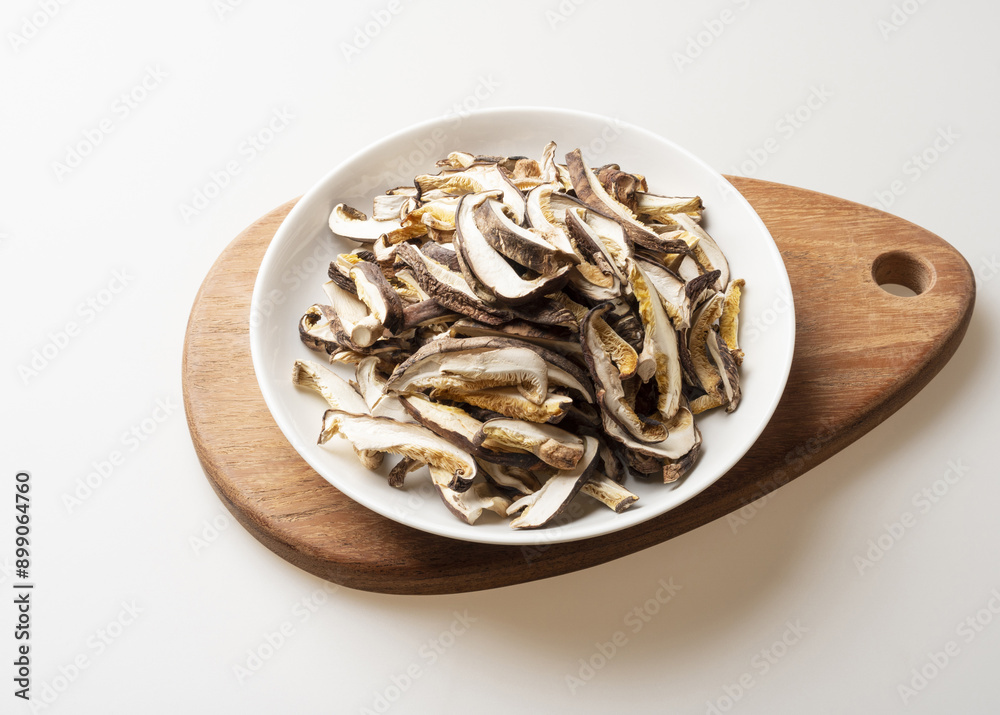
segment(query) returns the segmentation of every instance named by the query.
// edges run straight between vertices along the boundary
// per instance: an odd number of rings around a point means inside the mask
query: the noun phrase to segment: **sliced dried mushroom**
[[[568,266],[579,262],[579,258],[572,252],[558,247],[546,239],[544,235],[530,228],[524,228],[509,218],[503,211],[503,204],[493,199],[488,199],[478,205],[474,212],[474,221],[476,226],[491,247],[498,253],[543,276],[552,276]]]
[[[444,265],[434,260],[409,244],[400,244],[399,249],[399,256],[412,269],[415,279],[422,290],[440,304],[460,314],[488,324],[497,324],[505,322],[514,316],[510,310],[486,305],[479,296],[475,294],[462,275],[451,271]]]
[[[635,439],[645,442],[659,442],[666,438],[668,432],[661,422],[637,415],[634,408],[627,400],[620,373],[604,350],[594,326],[595,319],[600,317],[610,309],[610,304],[602,304],[589,312],[580,327],[580,337],[584,355],[597,390],[599,404],[607,425],[609,419],[628,431]]]
[[[329,226],[333,233],[359,242],[370,243],[389,232],[401,228],[400,221],[369,219],[365,213],[341,203],[336,206],[331,213],[329,221]]]
[[[574,399],[568,396],[550,393],[541,404],[536,404],[527,399],[515,388],[491,388],[475,390],[460,389],[452,386],[435,388],[431,394],[432,398],[458,401],[493,411],[508,417],[537,422],[545,422],[558,423],[566,414]]]
[[[476,459],[481,472],[486,480],[505,493],[523,496],[538,490],[542,486],[536,476],[530,471],[526,469],[490,462],[484,459]]]
[[[481,447],[524,450],[535,455],[545,463],[559,469],[572,469],[583,455],[583,440],[564,430],[549,424],[542,424],[507,418],[496,418],[483,423],[480,428],[480,433],[476,435],[476,440]]]
[[[345,290],[331,280],[323,284],[331,306],[340,324],[351,343],[362,348],[371,346],[381,337],[384,330],[384,324],[374,315],[370,311],[368,307],[356,294]]]
[[[386,279],[378,265],[367,261],[361,261],[352,267],[349,275],[355,286],[357,295],[367,307],[375,322],[394,335],[403,327],[403,307],[401,299]]]
[[[598,441],[592,437],[584,437],[584,455],[571,470],[561,470],[549,478],[538,491],[517,500],[511,504],[507,511],[508,515],[520,512],[511,522],[510,526],[515,529],[529,529],[542,527],[555,518],[567,505],[589,479],[596,469],[598,462]]]
[[[449,474],[446,470],[430,464],[429,468],[433,484],[442,500],[449,510],[465,523],[472,525],[476,523],[483,511],[491,511],[501,516],[506,516],[506,510],[511,506],[511,500],[498,493],[487,483],[475,483],[467,491],[456,491],[448,486]]]
[[[539,462],[538,458],[525,449],[503,445],[499,449],[491,445],[484,445],[477,439],[482,429],[483,423],[459,407],[435,402],[422,395],[400,396],[399,400],[409,415],[423,426],[479,459],[495,464],[525,468],[536,466]]]
[[[581,492],[599,501],[618,513],[622,513],[639,499],[639,497],[602,473],[597,472],[582,486]]]
[[[499,349],[488,346],[479,347],[468,344],[470,340],[443,338],[422,347],[394,371],[388,382],[388,389],[398,392],[415,392],[433,388],[447,388],[460,391],[472,391],[488,388],[514,386],[522,396],[539,406],[545,401],[548,390],[548,369],[545,361],[529,348],[510,346]]]
[[[741,294],[746,282],[742,279],[735,279],[730,282],[725,294],[722,313],[719,320],[720,328],[720,334],[735,359],[737,366],[742,364],[743,352],[739,347],[738,338],[738,331]]]
[[[356,449],[402,455],[442,469],[449,475],[449,487],[458,491],[463,491],[469,488],[476,473],[476,465],[471,455],[418,424],[405,424],[390,419],[365,415],[355,415],[330,408],[324,415],[322,428],[318,443],[324,445],[337,435],[348,439]]]

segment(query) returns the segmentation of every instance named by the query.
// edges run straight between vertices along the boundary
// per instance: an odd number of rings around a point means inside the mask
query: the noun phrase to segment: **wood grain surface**
[[[967,261],[945,241],[918,226],[875,209],[811,191],[757,180],[728,177],[761,216],[779,247],[790,277],[796,308],[796,345],[788,384],[771,422],[743,459],[708,490],[666,514],[613,535],[539,547],[509,547],[460,542],[414,530],[377,515],[344,496],[309,467],[289,445],[271,417],[258,388],[251,363],[248,334],[250,293],[265,249],[294,200],[265,215],[232,241],[209,272],[194,302],[186,334],[183,367],[184,399],[191,436],[208,479],[228,510],[265,546],[306,571],[351,588],[398,594],[430,594],[475,591],[549,577],[597,565],[660,543],[736,510],[806,472],[875,427],[912,398],[949,360],[964,336],[974,306],[975,282]],[[890,296],[878,284],[901,283],[920,293],[915,297]]]

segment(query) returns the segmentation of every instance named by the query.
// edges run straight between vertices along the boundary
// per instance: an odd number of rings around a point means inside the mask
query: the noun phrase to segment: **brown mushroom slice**
[[[495,486],[507,493],[511,493],[523,496],[538,490],[542,486],[537,478],[532,472],[525,469],[492,462],[477,458],[477,463],[484,478]]]
[[[336,434],[349,440],[357,450],[366,450],[402,455],[444,469],[450,477],[449,486],[459,492],[469,488],[476,473],[476,465],[471,455],[420,425],[403,423],[386,418],[352,414],[332,409],[324,414],[322,430],[318,442],[322,445],[330,441]]]
[[[708,332],[707,343],[709,355],[720,375],[722,386],[722,395],[727,412],[731,413],[737,408],[741,398],[741,392],[737,362],[725,343],[719,336],[715,329]]]
[[[643,442],[637,440],[616,422],[605,418],[604,423],[605,432],[613,439],[621,443],[629,451],[660,461],[681,460],[700,444],[701,437],[694,420],[692,410],[682,404],[672,419],[664,422],[668,435],[664,440],[655,443]]]
[[[655,378],[658,390],[657,408],[663,419],[671,419],[679,407],[683,381],[677,343],[676,333],[667,316],[660,296],[637,263],[632,268],[631,282],[638,303],[644,331],[643,353],[651,354],[655,361]]]
[[[460,273],[460,268],[457,255],[453,246],[431,242],[428,242],[419,248],[423,254],[438,262],[445,266],[454,273]]]
[[[745,285],[744,279],[735,279],[730,282],[725,294],[722,313],[719,320],[720,334],[738,365],[742,364],[744,352],[739,348],[738,335],[740,305],[742,289]]]
[[[590,310],[580,327],[581,346],[598,394],[598,400],[603,415],[609,417],[637,439],[644,442],[659,442],[667,437],[667,431],[664,425],[658,421],[640,417],[627,400],[620,374],[602,345],[594,326],[594,321],[610,309],[610,305],[605,303]]]
[[[508,417],[536,422],[546,422],[557,423],[565,416],[574,400],[569,396],[550,393],[542,403],[537,405],[526,398],[515,388],[506,387],[469,390],[449,386],[435,388],[431,394],[432,398],[464,402],[471,405],[493,411]]]
[[[691,302],[685,289],[687,285],[678,276],[668,269],[660,265],[644,260],[638,260],[637,263],[641,268],[647,280],[655,289],[658,294],[675,330],[682,330],[690,327],[691,311]]]
[[[580,488],[583,493],[599,501],[619,514],[623,512],[638,500],[638,496],[604,474],[595,470],[595,474]]]
[[[620,223],[593,210],[588,210],[582,213],[582,217],[594,235],[599,238],[606,254],[611,260],[620,278],[624,281],[628,275],[628,264],[633,255],[633,249],[626,239],[625,231]],[[572,213],[581,213],[581,212],[568,212],[567,217]]]
[[[577,289],[589,299],[597,301],[614,299],[621,294],[621,282],[624,278],[619,269],[618,262],[608,251],[601,238],[580,216],[584,211],[570,210],[566,212],[567,228],[579,254],[587,261],[575,266],[576,274],[569,279]],[[584,280],[577,280],[576,275]]]
[[[408,268],[404,268],[396,271],[390,284],[404,302],[411,304],[423,302],[431,300],[430,295],[419,284],[412,270]]]
[[[529,225],[536,230],[542,233],[549,242],[558,249],[566,253],[574,253],[573,247],[562,226],[556,219],[550,206],[554,188],[548,184],[544,184],[528,192],[526,199],[526,218]]]
[[[293,368],[292,381],[294,385],[307,389],[323,397],[331,408],[357,414],[369,414],[369,407],[364,398],[350,383],[329,369],[310,361],[296,360]]]
[[[560,513],[595,472],[598,464],[598,442],[594,437],[583,437],[584,445],[584,455],[572,469],[559,471],[548,479],[539,490],[512,503],[507,510],[508,515],[520,511],[519,515],[511,521],[510,526],[514,529],[530,529],[544,526],[554,519]]]
[[[693,315],[693,324],[688,336],[688,346],[697,380],[706,394],[692,401],[691,408],[695,414],[726,404],[726,398],[724,390],[724,381],[715,356],[709,356],[709,335],[714,333],[712,326],[720,316],[724,299],[722,294],[717,293],[705,303]]]
[[[561,470],[572,469],[583,455],[583,440],[562,429],[549,424],[543,424],[507,418],[496,418],[481,424],[481,435],[477,435],[476,439],[481,446],[494,448],[501,446],[507,449],[518,449],[530,452],[547,464]]]
[[[500,169],[495,162],[476,163],[458,171],[444,171],[435,176],[424,175],[416,177],[415,182],[420,189],[422,199],[425,190],[432,189],[442,190],[451,195],[487,192],[503,194],[500,201],[512,211],[515,220],[519,225],[524,222],[526,211],[525,197],[522,193]]]
[[[674,482],[681,478],[692,468],[700,453],[701,445],[701,438],[699,432],[697,442],[687,454],[676,460],[665,460],[662,467],[662,477],[665,484]]]
[[[659,237],[643,225],[627,207],[608,194],[592,170],[582,157],[580,150],[577,149],[566,155],[567,163],[578,198],[588,206],[620,223],[626,235],[631,242],[656,248],[660,245]]]
[[[459,407],[435,402],[421,395],[415,394],[398,397],[399,400],[409,415],[423,426],[479,459],[488,461],[492,463],[524,468],[537,466],[539,459],[527,449],[502,445],[483,445],[477,438],[484,424]]]
[[[294,365],[292,380],[294,385],[310,390],[323,397],[331,408],[359,414],[369,414],[369,407],[361,394],[348,382],[332,371],[312,362],[297,360]],[[362,464],[369,469],[376,469],[381,465],[383,458],[382,453],[374,450],[365,450],[355,447],[355,452]]]
[[[515,338],[565,354],[575,355],[582,352],[576,336],[563,329],[553,329],[549,327],[542,327],[523,320],[516,320],[496,326],[489,325],[469,319],[465,318],[450,323],[450,332],[455,337],[506,337]]]
[[[560,268],[553,274],[526,280],[520,276],[501,254],[492,247],[476,223],[475,210],[495,195],[487,193],[462,196],[456,215],[456,235],[454,241],[463,275],[474,290],[495,296],[509,305],[518,305],[559,290],[568,278],[569,265]]]
[[[488,324],[499,324],[511,319],[513,315],[509,310],[492,306],[487,306],[460,274],[451,271],[444,265],[432,259],[411,245],[403,243],[399,245],[398,252],[399,257],[410,266],[415,279],[423,291],[443,306],[461,314]]]
[[[611,358],[617,368],[622,379],[628,378],[635,374],[639,364],[637,351],[617,334],[601,316],[595,316],[592,323],[594,330],[603,349]],[[560,302],[572,312],[578,321],[582,322],[587,317],[588,309],[561,294]]]
[[[467,491],[456,491],[448,486],[448,472],[440,467],[429,465],[432,482],[442,500],[449,510],[465,523],[471,525],[475,524],[480,517],[483,511],[492,511],[500,516],[504,516],[512,501],[499,494],[487,483],[475,483]]]
[[[336,316],[331,307],[319,304],[315,304],[305,312],[299,322],[299,333],[301,341],[308,347],[313,350],[330,354],[344,347],[341,335],[337,333]]]
[[[381,371],[379,358],[375,356],[367,356],[357,363],[355,371],[355,378],[360,392],[364,399],[370,413],[374,416],[389,418],[401,422],[413,422],[413,419],[395,394],[388,394],[386,390],[387,379]]]
[[[330,215],[329,226],[333,233],[359,242],[370,243],[389,232],[401,228],[401,222],[392,220],[382,221],[368,218],[365,213],[341,203],[336,205]]]
[[[635,212],[635,195],[637,191],[645,190],[647,185],[644,177],[626,172],[621,170],[619,164],[608,164],[593,171],[609,195],[625,206],[631,211]]]
[[[431,298],[420,302],[407,305],[404,309],[403,330],[408,330],[415,327],[438,323],[449,325],[453,324],[458,317],[456,313],[438,303]]]
[[[424,346],[395,370],[388,383],[388,389],[402,393],[420,391],[429,388],[445,388],[467,390],[513,386],[527,399],[539,406],[545,401],[549,385],[547,364],[537,353],[527,347],[455,347],[453,339],[441,339]]]
[[[686,231],[699,239],[696,245],[691,248],[706,273],[717,269],[721,272],[715,286],[718,291],[724,292],[728,286],[730,278],[730,271],[727,259],[713,238],[699,225],[690,217],[684,214],[675,214],[674,217],[678,224]]]
[[[475,209],[473,220],[487,242],[494,250],[519,264],[544,276],[551,276],[567,266],[578,263],[579,259],[574,252],[561,249],[548,240],[544,235],[530,228],[525,228],[513,222],[503,211],[503,203],[489,198]]]
[[[402,330],[404,318],[402,301],[387,280],[377,264],[366,261],[360,261],[351,268],[349,275],[355,286],[357,296],[367,307],[372,317],[392,335]]]
[[[700,221],[703,209],[703,204],[700,197],[669,197],[636,190],[634,197],[635,203],[634,208],[635,212],[667,225],[677,225],[673,215],[683,213],[696,221]]]
[[[352,343],[362,348],[372,346],[383,333],[384,327],[377,317],[371,314],[368,307],[355,293],[351,293],[345,290],[332,281],[327,281],[324,285],[324,289],[330,299],[330,303],[340,324]]]

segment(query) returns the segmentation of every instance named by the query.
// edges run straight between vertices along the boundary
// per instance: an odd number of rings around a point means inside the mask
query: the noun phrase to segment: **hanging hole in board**
[[[920,295],[931,289],[935,282],[936,276],[933,266],[923,259],[907,251],[892,251],[880,255],[872,263],[872,276],[875,281],[885,292],[898,297],[912,297]]]

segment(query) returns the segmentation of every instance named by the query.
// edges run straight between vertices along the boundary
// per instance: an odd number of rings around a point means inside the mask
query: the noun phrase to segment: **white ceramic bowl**
[[[296,205],[279,228],[263,259],[252,296],[250,336],[252,359],[262,394],[275,420],[290,443],[315,470],[346,495],[379,514],[412,527],[455,539],[500,544],[541,544],[589,538],[629,527],[664,513],[705,490],[733,466],[757,439],[772,415],[787,381],[794,346],[794,319],[789,282],[779,253],[760,217],[720,174],[686,150],[648,131],[605,117],[572,111],[540,108],[507,108],[425,122],[388,137],[344,161],[314,186]],[[357,245],[332,235],[327,217],[336,203],[345,202],[369,213],[373,196],[395,186],[409,184],[417,173],[437,173],[433,163],[454,149],[485,154],[538,156],[547,141],[556,140],[560,155],[579,146],[592,166],[615,162],[628,171],[645,174],[652,192],[669,195],[701,195],[706,206],[705,225],[728,257],[733,275],[747,280],[742,309],[741,345],[747,354],[741,371],[743,396],[739,409],[728,415],[719,410],[697,417],[704,449],[693,471],[673,485],[629,479],[626,485],[641,497],[637,503],[620,515],[581,495],[574,500],[568,521],[543,530],[515,531],[490,512],[470,527],[449,512],[420,472],[410,476],[403,490],[390,487],[384,478],[392,459],[377,473],[362,468],[346,440],[336,438],[323,447],[316,444],[326,404],[318,396],[292,386],[290,376],[295,359],[323,360],[299,341],[297,325],[305,309],[326,297],[322,289],[329,260]],[[348,378],[350,371],[337,365],[336,370]]]

